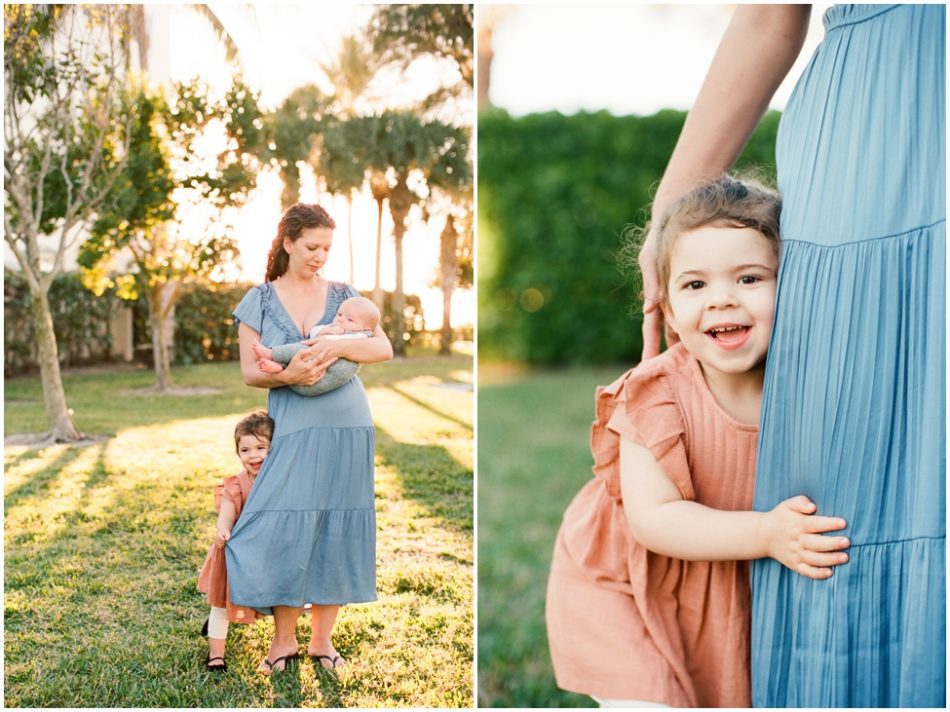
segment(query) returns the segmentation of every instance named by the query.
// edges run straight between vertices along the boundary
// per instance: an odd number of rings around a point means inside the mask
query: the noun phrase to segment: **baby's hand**
[[[219,529],[215,538],[214,543],[218,548],[223,548],[225,544],[230,538],[230,530]]]
[[[258,342],[254,342],[252,345],[252,349],[259,360],[260,359],[264,359],[268,360],[272,359],[272,350]]]
[[[831,567],[848,562],[848,555],[842,551],[851,544],[844,536],[823,536],[823,532],[839,531],[848,525],[842,518],[815,515],[816,505],[804,496],[800,495],[783,501],[766,515],[766,535],[768,555],[797,573],[810,578],[825,579],[832,575]]]

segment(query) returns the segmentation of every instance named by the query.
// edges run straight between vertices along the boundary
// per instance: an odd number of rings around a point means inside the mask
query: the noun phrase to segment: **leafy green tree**
[[[123,75],[129,36],[127,10],[116,6],[4,5],[4,237],[22,270],[30,290],[33,321],[50,438],[59,443],[83,438],[66,403],[48,295],[53,280],[63,271],[65,258],[99,214],[109,211],[113,184],[123,168],[129,139],[129,105],[124,99]]]
[[[128,164],[113,189],[114,210],[100,217],[92,227],[92,236],[84,243],[80,258],[90,285],[99,291],[114,282],[110,275],[119,270],[122,275],[115,280],[125,297],[144,297],[147,301],[157,390],[172,388],[171,357],[175,307],[185,283],[194,284],[213,277],[238,254],[224,217],[224,209],[241,205],[255,184],[259,165],[256,159],[265,135],[256,96],[238,79],[222,100],[213,101],[204,87],[196,81],[175,84],[170,104],[160,94],[141,89],[138,95]],[[225,147],[214,156],[205,156],[199,147],[215,130],[224,129]],[[193,216],[203,209],[205,223],[196,225]]]

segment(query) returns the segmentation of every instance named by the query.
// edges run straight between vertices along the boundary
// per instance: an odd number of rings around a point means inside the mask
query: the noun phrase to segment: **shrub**
[[[63,367],[108,360],[112,343],[109,327],[113,308],[119,305],[119,301],[110,290],[98,297],[83,287],[78,272],[60,274],[50,286],[49,299],[57,342],[60,363]],[[25,279],[20,272],[4,269],[4,374],[9,375],[32,371],[38,369],[31,305],[31,296]]]
[[[490,110],[478,116],[479,214],[479,351],[482,356],[516,359],[539,364],[622,361],[636,362],[642,349],[640,303],[635,287],[619,271],[616,257],[625,225],[644,223],[652,195],[681,130],[686,113],[666,110],[649,117],[616,117],[606,112],[565,116],[555,112],[513,118],[503,111]],[[765,117],[739,161],[739,168],[757,164],[767,176],[774,175],[774,141],[779,115],[773,111]]]

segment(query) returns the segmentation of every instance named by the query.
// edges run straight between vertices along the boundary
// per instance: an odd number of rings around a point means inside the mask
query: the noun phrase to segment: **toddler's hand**
[[[821,533],[842,530],[848,525],[842,518],[815,515],[816,505],[806,497],[800,495],[783,501],[766,515],[766,538],[768,555],[797,573],[810,578],[825,579],[832,575],[831,567],[848,562],[848,555],[842,551],[851,544],[844,536],[826,536]]]
[[[224,530],[218,530],[214,543],[218,548],[223,548],[225,544],[230,538],[230,531]]]

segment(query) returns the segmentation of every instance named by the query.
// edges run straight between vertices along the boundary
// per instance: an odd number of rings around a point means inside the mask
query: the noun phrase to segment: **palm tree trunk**
[[[281,207],[282,211],[286,211],[291,206],[299,202],[300,178],[300,174],[299,170],[295,164],[289,164],[281,168],[280,175],[283,183],[283,187],[281,195]]]
[[[352,190],[347,193],[348,211],[348,217],[347,221],[348,233],[349,265],[349,282],[352,286],[355,282],[354,250],[353,241],[353,228],[352,224],[353,210],[353,199]]]
[[[383,300],[383,292],[381,284],[381,267],[382,233],[383,199],[377,198],[377,229],[376,244],[375,267],[375,276],[373,296],[373,301],[382,313],[384,307]]]
[[[449,215],[441,235],[440,254],[440,263],[441,289],[443,297],[443,316],[440,340],[440,355],[448,355],[451,351],[452,332],[451,319],[451,301],[456,282],[457,260],[457,242],[458,234],[455,228],[453,217]]]
[[[389,197],[390,209],[394,224],[393,231],[395,250],[395,287],[392,299],[392,332],[394,340],[393,347],[395,356],[405,356],[405,340],[403,274],[402,240],[406,230],[406,222],[412,203],[412,194],[408,187],[404,176],[400,176]]]
[[[31,308],[36,339],[44,399],[50,430],[49,436],[56,442],[73,442],[81,440],[84,436],[78,429],[67,406],[58,357],[58,351],[47,292],[41,289],[35,292],[31,287]]]

